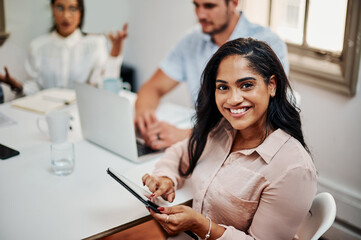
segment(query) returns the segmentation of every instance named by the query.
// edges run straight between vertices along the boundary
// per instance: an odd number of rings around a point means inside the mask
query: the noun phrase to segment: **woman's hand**
[[[17,93],[21,93],[23,89],[23,88],[22,84],[15,80],[15,78],[11,77],[6,66],[4,68],[5,72],[5,75],[0,74],[0,82],[2,82],[8,85],[9,85],[10,88]]]
[[[127,34],[128,23],[124,23],[122,31],[117,31],[117,32],[113,34],[111,33],[107,35],[110,40],[112,44],[112,48],[110,54],[112,55],[110,56],[116,57],[120,55],[122,51],[122,48],[124,40],[127,36],[128,32]]]
[[[160,214],[156,213],[150,210],[151,215],[160,223],[166,232],[172,235],[189,230],[195,233],[200,237],[204,237],[208,231],[209,227],[209,221],[206,217],[187,206],[181,205],[170,207],[159,207],[158,210],[162,213]]]
[[[147,174],[146,174],[142,177],[143,185],[147,186],[152,193],[151,198],[157,198],[158,196],[162,196],[163,198],[164,199],[170,202],[173,202],[175,195],[174,183],[173,182],[170,178],[166,177],[160,177],[154,176]]]

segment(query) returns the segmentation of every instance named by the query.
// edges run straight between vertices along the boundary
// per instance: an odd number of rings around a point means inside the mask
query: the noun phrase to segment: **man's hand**
[[[149,146],[153,149],[163,149],[168,147],[186,138],[190,135],[191,131],[191,129],[181,129],[174,126],[166,122],[161,121],[157,121],[147,126],[147,130],[145,136],[145,140],[147,145]]]
[[[157,122],[158,122],[156,115],[154,110],[145,110],[143,111],[139,110],[135,112],[137,113],[136,114],[134,122],[136,127],[139,131],[145,141],[147,142],[147,139],[146,139],[148,136],[147,132],[148,130],[148,126],[149,126]]]
[[[151,110],[146,110],[144,111],[137,111],[135,119],[135,125],[138,129],[142,136],[147,146],[151,147],[153,149],[157,150],[166,148],[188,137],[191,133],[191,129],[181,129],[174,126],[166,122],[160,121],[156,118],[155,111]]]

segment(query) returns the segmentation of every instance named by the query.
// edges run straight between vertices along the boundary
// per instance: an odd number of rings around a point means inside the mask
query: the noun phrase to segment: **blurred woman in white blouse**
[[[42,89],[55,87],[64,88],[73,88],[75,82],[89,83],[95,86],[101,85],[104,78],[118,78],[120,75],[120,68],[122,61],[122,46],[127,34],[127,24],[124,24],[122,31],[118,31],[114,34],[107,34],[111,44],[110,53],[107,46],[107,40],[104,35],[88,34],[81,31],[84,17],[84,4],[83,0],[51,0],[51,6],[54,23],[50,33],[39,37],[32,41],[29,48],[25,66],[26,71],[29,77],[23,84],[12,77],[5,66],[5,75],[0,75],[0,82],[8,84],[13,91],[18,95],[27,95],[32,94]]]

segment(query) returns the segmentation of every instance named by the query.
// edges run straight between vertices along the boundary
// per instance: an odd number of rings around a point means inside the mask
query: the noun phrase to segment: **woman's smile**
[[[229,111],[230,115],[233,117],[241,117],[245,115],[246,113],[247,115],[247,113],[250,108],[250,107],[234,107],[230,108],[224,108]]]
[[[275,83],[273,80],[267,85],[263,76],[253,71],[253,69],[249,67],[249,63],[247,59],[238,55],[231,55],[222,60],[218,68],[218,71],[216,79],[216,86],[215,97],[217,106],[219,111],[236,130],[251,132],[259,131],[259,128],[264,128],[266,119],[266,114],[269,102]]]

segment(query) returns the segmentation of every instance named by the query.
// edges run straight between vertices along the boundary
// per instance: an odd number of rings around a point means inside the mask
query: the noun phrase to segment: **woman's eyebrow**
[[[224,83],[228,83],[228,82],[223,80],[217,79],[216,82],[217,84],[217,82]]]
[[[249,80],[257,80],[253,77],[246,77],[239,79],[235,82],[238,83]],[[217,79],[216,82],[217,84],[217,82],[222,83],[229,83],[227,81],[219,79]]]
[[[240,79],[239,78],[236,82],[236,83],[240,83],[244,81],[251,80],[257,80],[253,77],[245,77]]]

